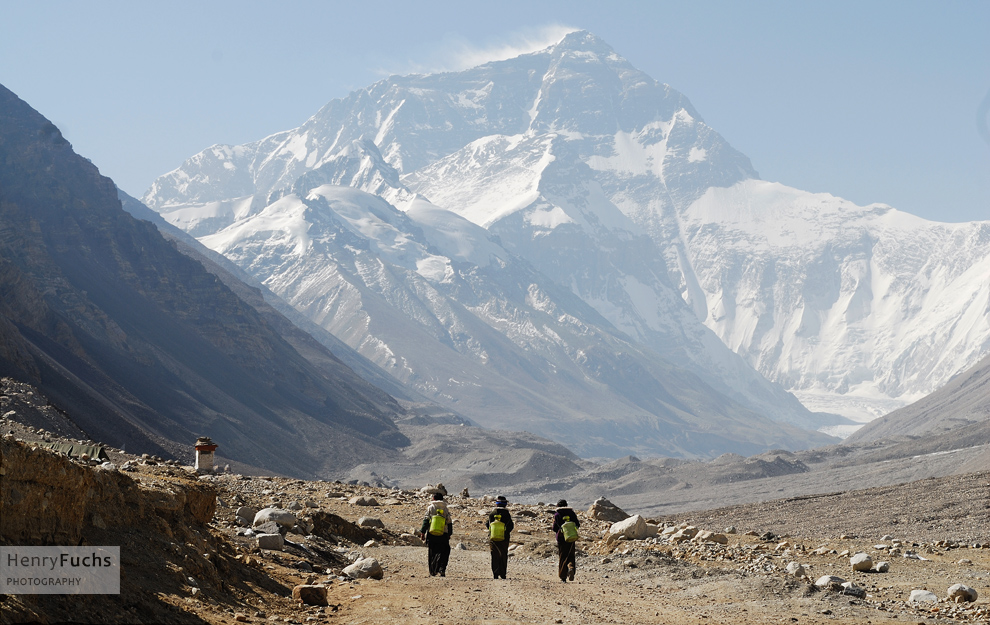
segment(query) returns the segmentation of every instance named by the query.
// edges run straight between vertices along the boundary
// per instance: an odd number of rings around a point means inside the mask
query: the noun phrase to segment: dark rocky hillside
[[[390,458],[406,442],[391,418],[402,409],[388,395],[358,378],[342,366],[316,368],[224,283],[163,238],[153,225],[135,219],[122,210],[114,183],[74,151],[54,125],[0,85],[0,374],[33,383],[58,406],[72,411],[76,424],[92,438],[121,448],[128,446],[168,456],[205,434],[224,441],[221,456],[248,465],[297,476],[327,476],[358,463]]]

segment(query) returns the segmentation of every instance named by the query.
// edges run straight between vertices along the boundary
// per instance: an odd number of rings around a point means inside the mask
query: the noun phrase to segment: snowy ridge
[[[903,406],[933,391],[990,350],[990,222],[938,224],[880,205],[861,207],[827,194],[813,194],[762,181],[746,181],[729,188],[713,188],[680,215],[692,254],[692,267],[705,291],[708,314],[704,321],[723,341],[771,379],[812,396],[835,392],[864,402],[855,416],[866,421],[892,408],[891,399]],[[729,284],[724,280],[726,273],[740,277]],[[876,401],[880,410],[870,411],[869,402]]]
[[[684,378],[659,357],[628,342],[590,308],[488,239],[488,232],[453,213],[416,198],[404,214],[380,198],[352,188],[322,185],[304,195],[288,194],[200,240],[247,270],[289,303],[405,383],[426,394],[465,410],[472,418],[492,427],[526,429],[555,437],[587,454],[659,453],[689,457],[704,456],[724,447],[747,450],[776,446],[794,447],[827,440],[768,420],[724,399],[712,405],[716,393],[695,378]],[[623,369],[636,375],[615,375]],[[719,434],[699,434],[714,428]]]
[[[676,362],[703,384],[753,412],[812,428],[838,424],[801,406],[787,388],[814,409],[867,420],[936,388],[990,351],[988,224],[934,224],[883,206],[860,207],[825,194],[812,194],[759,180],[749,161],[708,126],[684,96],[641,72],[591,33],[574,32],[544,50],[458,72],[435,75],[393,76],[327,104],[300,127],[244,146],[209,148],[157,181],[143,199],[167,219],[233,256],[314,320],[368,353],[396,376],[462,410],[517,404],[509,397],[528,375],[578,366],[587,374],[586,355],[633,348],[648,361]],[[426,374],[417,352],[437,354],[428,339],[470,358],[477,380],[469,384],[461,373]],[[381,206],[343,195],[340,185],[374,194],[405,212],[403,220]],[[595,421],[601,402],[590,401],[583,409],[562,409],[569,419]],[[497,371],[504,384],[484,397],[471,386]],[[577,319],[604,343],[592,347],[585,334],[560,319]],[[335,243],[318,267],[312,259],[332,230]],[[553,324],[532,321],[554,307],[569,310]],[[517,369],[504,363],[528,361],[536,353],[545,361]],[[266,224],[276,209],[286,222],[281,229]],[[290,213],[310,230],[292,233]],[[581,392],[588,398],[601,388],[589,383]],[[289,259],[289,248],[310,251]]]

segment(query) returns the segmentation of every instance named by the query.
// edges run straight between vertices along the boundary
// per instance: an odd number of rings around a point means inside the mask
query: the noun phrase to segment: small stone
[[[235,613],[234,616],[234,620],[237,622],[247,622],[248,618],[246,614],[240,613]]]
[[[293,511],[303,510],[303,505],[297,501],[293,501],[288,504],[287,509]]]
[[[363,544],[363,547],[368,548],[378,547],[378,542],[374,539],[370,539]]]
[[[886,561],[882,561],[874,564],[872,570],[877,573],[885,573],[889,572],[890,567],[890,563]]]
[[[327,606],[327,590],[325,586],[319,585],[307,585],[301,584],[294,587],[292,591],[293,600],[308,605],[323,606]]]
[[[937,596],[932,592],[925,590],[912,590],[908,601],[912,603],[936,603],[938,600]]]
[[[871,571],[873,564],[872,558],[867,553],[858,553],[850,559],[851,566],[853,571]]]
[[[634,560],[630,559],[626,559],[622,563],[624,567],[629,568],[637,568],[637,564]]]
[[[467,548],[464,543],[460,542],[458,542],[455,547],[455,549],[460,550],[467,550]]]
[[[858,598],[862,598],[866,596],[866,591],[858,586],[852,582],[846,582],[841,585],[843,594],[853,596]]]
[[[737,533],[737,528],[734,526],[729,526],[724,529],[723,532],[724,533],[728,535],[733,535]]]
[[[806,570],[800,563],[796,562],[790,562],[786,568],[787,573],[795,577],[802,577],[806,575]]]

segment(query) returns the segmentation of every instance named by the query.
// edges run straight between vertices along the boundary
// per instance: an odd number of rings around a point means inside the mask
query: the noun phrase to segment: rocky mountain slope
[[[780,387],[794,391],[810,408],[866,421],[928,394],[990,351],[990,286],[990,223],[936,224],[878,205],[859,207],[826,194],[812,194],[759,180],[749,161],[708,126],[684,96],[639,71],[591,33],[573,32],[548,49],[454,73],[392,77],[328,104],[302,126],[241,146],[212,146],[154,182],[143,201],[197,238],[212,235],[293,193],[302,198],[321,184],[355,187],[380,196],[410,213],[426,199],[496,234],[502,246],[575,294],[634,342],[676,361],[722,393],[772,418],[816,427],[841,423],[799,410]],[[312,299],[292,303],[304,308],[316,305]]]
[[[407,441],[391,419],[402,411],[396,401],[339,363],[317,369],[250,307],[200,264],[180,253],[150,224],[134,219],[122,210],[114,184],[85,159],[75,154],[56,127],[9,91],[0,87],[0,346],[0,373],[34,384],[60,406],[72,410],[76,425],[95,439],[120,447],[137,446],[168,456],[205,433],[226,440],[226,456],[243,464],[296,475],[327,475],[366,459],[391,457]],[[324,349],[323,357],[328,362],[336,359]]]

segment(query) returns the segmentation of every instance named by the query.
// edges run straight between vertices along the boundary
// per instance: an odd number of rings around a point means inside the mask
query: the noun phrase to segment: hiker
[[[421,537],[426,541],[428,549],[428,563],[430,576],[445,576],[451,550],[450,543],[453,527],[452,521],[443,494],[436,491],[433,495],[433,500],[428,508],[421,527]]]
[[[566,500],[561,499],[557,503],[557,508],[554,515],[552,529],[556,534],[559,558],[558,565],[558,575],[562,582],[574,581],[576,566],[576,551],[577,529],[580,525],[577,515],[568,505]]]
[[[510,533],[515,525],[507,508],[507,498],[501,495],[496,498],[495,508],[489,515],[485,525],[489,530],[489,534],[491,554],[491,566],[494,579],[506,579]]]

